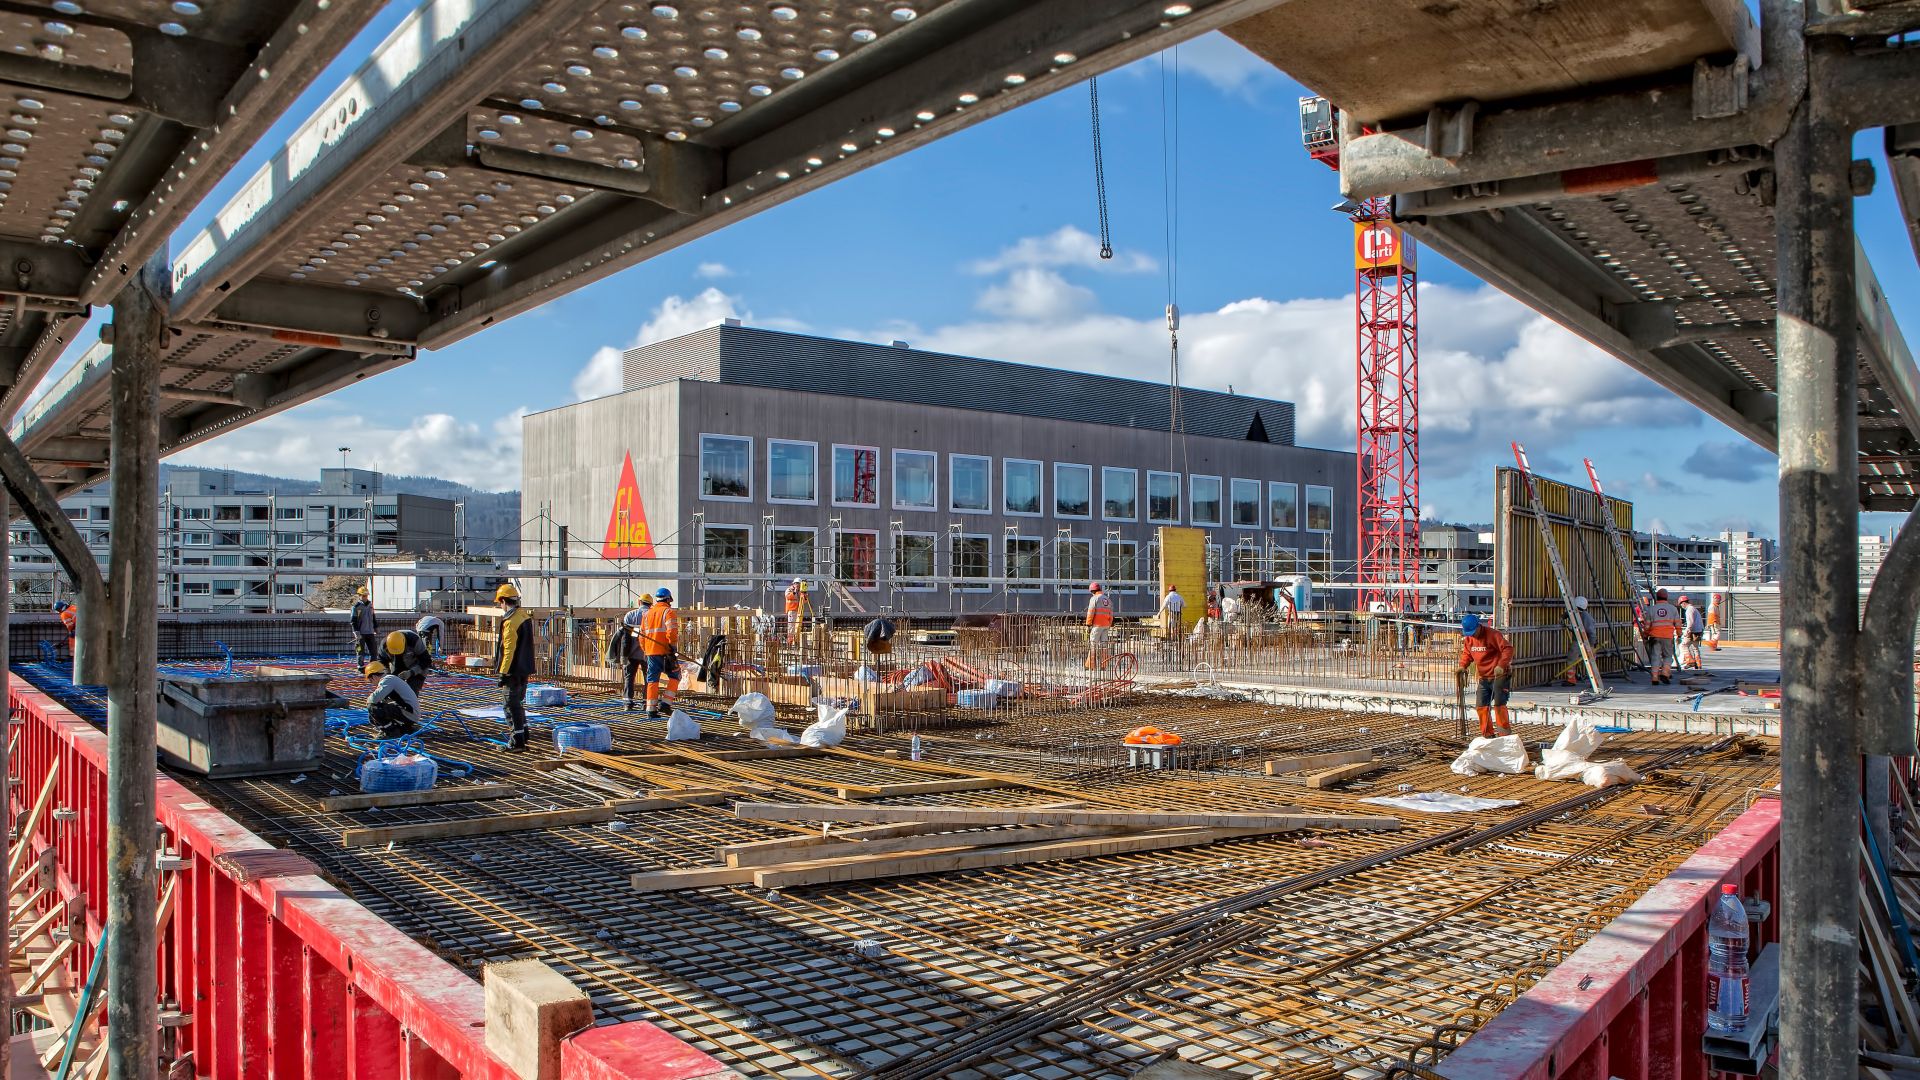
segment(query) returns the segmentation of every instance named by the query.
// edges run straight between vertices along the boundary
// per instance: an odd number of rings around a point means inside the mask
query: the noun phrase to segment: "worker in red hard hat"
[[[1461,619],[1462,649],[1456,669],[1463,674],[1471,669],[1478,678],[1476,710],[1479,721],[1481,738],[1512,735],[1508,706],[1514,650],[1510,641],[1496,629],[1470,612]]]
[[[1112,604],[1101,583],[1096,581],[1088,586],[1089,598],[1084,621],[1088,629],[1089,647],[1085,668],[1090,670],[1105,666],[1110,655],[1110,640],[1113,622]]]
[[[1697,605],[1692,604],[1689,596],[1682,594],[1677,599],[1681,621],[1678,645],[1681,669],[1702,670],[1701,644],[1705,634],[1705,622],[1703,613]]]
[[[1643,635],[1648,642],[1651,668],[1651,682],[1655,685],[1672,682],[1676,643],[1682,628],[1681,612],[1668,598],[1668,590],[1658,589],[1652,602],[1643,609]]]

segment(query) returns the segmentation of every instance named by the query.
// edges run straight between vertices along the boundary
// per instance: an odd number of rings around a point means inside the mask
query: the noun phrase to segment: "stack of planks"
[[[1908,922],[1920,908],[1920,823],[1910,811],[1896,828],[1885,876],[1880,874],[1863,835],[1858,856],[1865,872],[1857,886],[1861,949],[1860,1075],[1887,1078],[1915,1075],[1920,1069],[1920,1008],[1903,974],[1915,961]]]
[[[632,887],[643,892],[722,886],[751,886],[767,889],[1037,863],[1193,846],[1231,838],[1309,829],[1375,831],[1398,828],[1393,817],[1316,814],[1290,808],[1258,812],[1121,811],[1064,807],[999,808],[861,805],[840,806],[776,803],[739,803],[736,815],[749,820],[830,823],[826,832],[723,846],[716,853],[725,865],[635,874]],[[831,832],[834,822],[854,823],[860,827]]]

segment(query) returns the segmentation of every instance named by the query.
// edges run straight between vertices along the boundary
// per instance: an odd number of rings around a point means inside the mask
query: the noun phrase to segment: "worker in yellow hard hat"
[[[377,627],[377,615],[371,602],[369,588],[363,584],[356,589],[356,598],[350,610],[350,626],[354,639],[356,663],[363,664],[378,658]]]
[[[432,667],[432,657],[429,643],[423,635],[413,630],[395,630],[385,636],[378,660],[386,665],[390,671],[409,685],[417,696],[423,689],[426,678]]]
[[[530,615],[522,608],[520,590],[509,582],[497,587],[494,601],[505,611],[499,627],[494,666],[503,692],[503,711],[511,729],[507,749],[515,751],[525,751],[529,741],[525,704],[528,682],[535,669],[535,650],[534,629]]]
[[[367,680],[375,685],[366,701],[369,720],[376,728],[381,739],[397,738],[417,731],[419,703],[416,692],[406,681],[395,674],[383,663],[376,661],[367,664],[363,670]]]

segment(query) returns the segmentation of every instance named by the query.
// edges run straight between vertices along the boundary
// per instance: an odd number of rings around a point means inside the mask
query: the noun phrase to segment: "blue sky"
[[[1332,209],[1337,178],[1299,149],[1296,84],[1218,34],[1100,79],[1115,260],[1098,260],[1086,88],[1083,84],[788,203],[354,387],[189,451],[173,459],[305,477],[350,444],[355,465],[438,475],[497,490],[519,486],[518,416],[617,388],[617,349],[736,316],[765,325],[1165,380],[1169,201],[1174,207],[1184,383],[1295,400],[1302,444],[1352,448],[1353,354],[1349,224]],[[1490,521],[1493,466],[1510,462],[1509,440],[1525,441],[1539,471],[1573,480],[1590,455],[1614,493],[1637,501],[1639,524],[1688,534],[1737,527],[1776,532],[1775,460],[1640,376],[1429,252],[1422,259],[1423,503],[1428,517]],[[1916,265],[1888,184],[1858,204],[1863,236],[1903,325],[1915,326]],[[280,124],[282,137],[414,6],[396,1]],[[1177,93],[1177,153],[1163,153],[1163,125]],[[231,179],[192,218],[196,229],[238,184]],[[1879,158],[1875,139],[1862,138],[1860,155]],[[235,174],[247,176],[266,155],[261,151]]]

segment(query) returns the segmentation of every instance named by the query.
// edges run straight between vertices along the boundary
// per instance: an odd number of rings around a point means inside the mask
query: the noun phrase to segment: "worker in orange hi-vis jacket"
[[[1104,666],[1110,654],[1110,640],[1113,622],[1113,611],[1111,601],[1105,593],[1101,582],[1092,582],[1089,586],[1089,598],[1085,619],[1089,637],[1089,651],[1084,667],[1090,670]]]
[[[1503,634],[1471,612],[1461,618],[1462,649],[1456,669],[1463,673],[1471,669],[1478,678],[1476,710],[1479,720],[1481,738],[1512,735],[1508,706],[1514,648]]]
[[[1672,683],[1677,642],[1682,630],[1682,616],[1680,610],[1668,600],[1668,590],[1660,589],[1655,592],[1655,599],[1643,609],[1643,633],[1649,645],[1652,684]]]
[[[804,623],[809,605],[809,584],[803,579],[795,578],[786,589],[784,595],[784,606],[786,621],[786,639],[788,644],[794,644],[799,641],[804,628]]]
[[[677,682],[680,676],[677,650],[678,632],[677,614],[673,608],[671,591],[663,586],[655,592],[654,602],[647,610],[640,627],[639,636],[645,660],[645,690],[648,717],[664,717],[671,711]]]
[[[1709,651],[1719,651],[1722,631],[1721,595],[1717,592],[1709,593],[1706,621],[1705,640]]]
[[[74,655],[77,626],[77,606],[67,601],[60,601],[54,606],[65,632],[67,653],[70,659]]]

